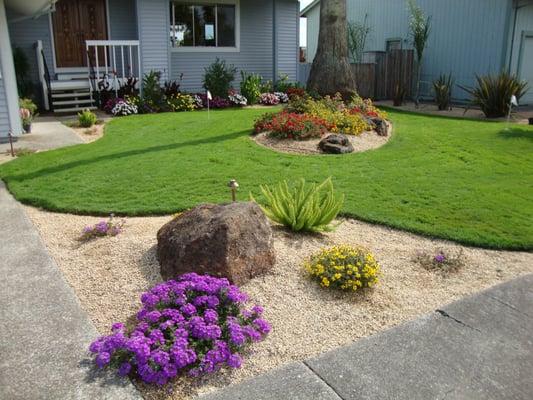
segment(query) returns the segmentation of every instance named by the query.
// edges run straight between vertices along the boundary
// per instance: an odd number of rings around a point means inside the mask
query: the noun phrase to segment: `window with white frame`
[[[175,1],[170,2],[170,39],[172,48],[233,48],[237,47],[238,24],[237,17],[238,2],[210,3],[200,2],[196,3]]]

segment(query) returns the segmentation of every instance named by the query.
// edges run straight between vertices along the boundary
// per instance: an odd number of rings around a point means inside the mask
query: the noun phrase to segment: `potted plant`
[[[19,112],[24,130],[27,134],[31,132],[31,125],[34,118],[38,115],[37,112],[38,106],[29,98],[20,98],[19,101]]]
[[[21,118],[23,129],[26,133],[31,133],[31,126],[33,117],[29,109],[25,108],[20,108],[19,112]]]

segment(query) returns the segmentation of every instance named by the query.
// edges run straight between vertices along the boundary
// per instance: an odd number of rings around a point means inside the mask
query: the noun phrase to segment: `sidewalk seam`
[[[329,387],[338,399],[343,400],[344,400],[342,396],[325,380],[304,360],[303,362],[302,360],[302,364],[306,367],[321,381],[328,387]]]
[[[529,318],[533,318],[533,316],[526,313],[522,311],[508,303],[488,293],[483,293],[483,295],[492,299],[509,308]]]
[[[479,329],[467,324],[460,320],[452,316],[448,313],[445,311],[440,309],[436,309],[435,312],[441,315],[446,318],[448,318],[452,320],[461,325],[476,331],[480,333],[482,333],[483,332]]]

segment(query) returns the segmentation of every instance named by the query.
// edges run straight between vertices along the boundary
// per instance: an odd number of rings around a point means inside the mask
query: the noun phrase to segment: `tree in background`
[[[354,78],[348,58],[347,22],[346,13],[346,0],[320,0],[320,20],[318,44],[316,55],[313,61],[307,85],[307,87],[310,91],[314,91],[321,95],[330,95],[339,92],[344,98],[348,98],[356,91],[356,87]]]
[[[358,63],[362,62],[362,57],[366,43],[367,37],[372,29],[368,25],[368,14],[366,14],[362,23],[353,21],[348,23],[347,27],[348,35],[348,49],[350,57],[350,61],[353,63]]]
[[[414,99],[417,107],[419,103],[420,79],[421,69],[424,50],[425,50],[430,33],[431,25],[431,16],[426,17],[422,9],[416,2],[416,0],[408,0],[408,4],[410,13],[410,22],[409,27],[413,46],[415,50],[417,59],[416,70],[416,82],[415,97]]]

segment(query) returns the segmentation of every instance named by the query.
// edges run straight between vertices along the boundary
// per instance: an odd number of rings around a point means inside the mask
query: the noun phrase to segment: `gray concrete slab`
[[[37,118],[32,127],[32,133],[22,135],[16,138],[14,145],[14,149],[23,148],[38,151],[42,151],[84,143],[81,137],[54,117],[45,117],[41,118]],[[11,157],[7,153],[10,149],[10,144],[3,139],[0,143],[0,163],[10,161]]]
[[[337,394],[302,363],[293,363],[270,372],[251,379],[240,385],[231,386],[225,389],[209,394],[200,397],[201,400],[311,400],[341,400]]]
[[[491,298],[490,290],[442,308],[441,312],[437,312],[377,335],[357,341],[353,344],[306,361],[312,370],[316,373],[344,399],[477,399],[531,399],[533,395],[533,337],[529,318],[508,306]],[[516,290],[517,281],[496,288],[500,294]],[[528,277],[523,285],[530,285]]]
[[[6,191],[4,184],[0,180],[0,253],[2,257],[0,263],[0,317],[2,321],[0,332],[0,399],[141,399],[140,395],[128,379],[118,379],[114,374],[95,371],[88,357],[87,347],[98,334],[86,314],[82,309],[74,293],[65,281],[54,262],[47,252],[38,234],[20,206]]]
[[[482,293],[487,296],[491,297],[528,316],[533,318],[533,274],[531,274],[510,282],[498,285]]]

